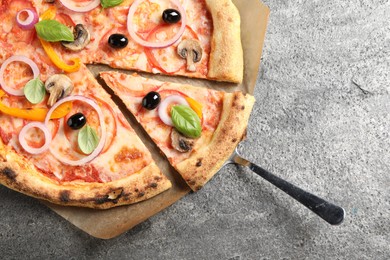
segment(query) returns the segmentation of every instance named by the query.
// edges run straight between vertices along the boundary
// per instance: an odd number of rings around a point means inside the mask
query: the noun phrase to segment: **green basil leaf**
[[[124,0],[101,0],[101,5],[103,8],[107,8],[116,6],[121,4]]]
[[[45,86],[44,88],[44,83],[38,78],[40,77],[36,77],[28,82],[27,83],[23,89],[25,97],[27,98],[27,100],[33,104],[37,104],[41,102],[42,102],[46,93]]]
[[[200,137],[201,133],[201,122],[199,117],[189,106],[183,105],[176,105],[171,108],[171,117],[173,124],[178,131],[184,135],[191,138],[195,138]]]
[[[81,129],[78,134],[78,145],[80,149],[83,153],[88,154],[92,153],[96,148],[99,142],[99,138],[95,130],[88,125],[87,125]]]
[[[41,39],[51,42],[65,41],[72,42],[74,41],[74,36],[71,30],[66,26],[55,20],[43,20],[35,24],[35,28],[38,35]]]

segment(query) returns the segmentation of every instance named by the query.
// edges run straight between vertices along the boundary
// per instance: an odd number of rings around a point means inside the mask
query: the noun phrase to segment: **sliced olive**
[[[164,22],[171,24],[178,23],[181,19],[181,15],[178,10],[172,9],[167,9],[163,11],[162,18]]]
[[[108,40],[108,44],[113,48],[117,49],[124,48],[128,45],[128,40],[126,36],[122,34],[111,34]]]
[[[142,101],[142,105],[145,109],[152,110],[156,108],[159,104],[161,100],[160,94],[158,92],[152,91],[151,91],[144,97]]]
[[[67,120],[67,125],[72,129],[77,130],[83,127],[86,123],[86,117],[81,113],[77,113],[73,115]]]

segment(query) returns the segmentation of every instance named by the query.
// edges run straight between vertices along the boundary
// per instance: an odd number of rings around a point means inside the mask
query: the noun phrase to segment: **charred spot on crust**
[[[196,186],[195,190],[198,191],[203,187],[199,185],[197,186]]]
[[[202,158],[198,159],[197,164],[196,162],[196,167],[198,167],[202,166]]]
[[[138,197],[142,197],[146,194],[144,192],[139,192]]]
[[[242,105],[241,108],[241,110],[245,110],[245,105]]]
[[[69,190],[65,190],[61,192],[60,195],[60,201],[63,202],[69,202],[70,198],[70,192]]]
[[[237,140],[237,138],[233,138],[232,141],[234,144]]]
[[[107,202],[111,202],[115,204],[116,204],[121,197],[122,197],[123,193],[123,188],[120,188],[116,189],[112,189],[107,195],[100,197],[96,198],[95,201],[96,204],[103,204]]]
[[[158,186],[157,183],[151,183],[150,186],[152,188],[156,188]]]
[[[135,192],[139,192],[139,189],[137,188],[135,188]]]
[[[189,179],[188,178],[187,183],[192,186],[195,185],[196,182],[193,180]]]
[[[1,172],[4,175],[9,179],[11,180],[15,180],[15,179],[17,175],[11,168],[7,167],[6,167],[2,169]]]
[[[108,198],[107,194],[106,196],[96,198],[95,201],[96,204],[103,204],[108,201],[109,201]]]

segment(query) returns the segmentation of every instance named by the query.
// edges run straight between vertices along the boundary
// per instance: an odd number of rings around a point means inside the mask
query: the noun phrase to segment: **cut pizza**
[[[109,96],[90,73],[85,64],[106,64],[114,68],[127,69],[145,72],[238,83],[243,79],[243,57],[240,35],[240,19],[238,11],[230,0],[163,0],[85,1],[63,0],[48,1],[34,0],[0,0],[0,142],[0,184],[28,195],[62,205],[90,207],[104,209],[137,202],[150,198],[170,188],[172,184],[160,171],[149,152]],[[247,122],[254,101],[252,97],[239,92],[228,93],[144,79],[138,76],[129,76],[113,73],[103,73],[102,76],[128,106],[194,191],[202,187],[213,175],[244,135]],[[144,99],[144,106],[150,108],[154,106],[146,101],[155,97],[143,97],[153,90],[162,98],[173,99],[172,103],[165,101],[166,109],[159,108],[160,118],[156,117],[157,110],[146,110],[140,105]],[[174,106],[177,98],[183,102],[182,106]],[[138,102],[136,107],[128,102]]]
[[[239,142],[244,138],[249,116],[255,101],[253,96],[239,92],[229,93],[214,90],[175,83],[163,82],[142,77],[136,74],[130,75],[117,72],[101,72],[100,76],[122,101],[165,155],[174,168],[180,173],[192,190],[199,190],[220,168],[232,153]]]

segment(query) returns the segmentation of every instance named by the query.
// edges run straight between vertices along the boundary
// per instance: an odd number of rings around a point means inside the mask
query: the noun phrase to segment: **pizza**
[[[253,96],[239,92],[228,93],[194,86],[160,81],[152,79],[144,78],[138,75],[130,75],[117,72],[101,72],[100,76],[122,101],[165,155],[171,164],[181,175],[194,192],[198,190],[218,171],[240,141],[244,138],[249,116],[255,101]],[[192,109],[193,113],[184,110],[188,107]],[[194,126],[198,120],[198,129]],[[176,111],[171,111],[177,107]],[[192,118],[188,114],[193,114]]]
[[[79,71],[67,75],[74,85],[71,98],[75,98],[68,114],[60,119],[51,120],[48,124],[52,139],[50,143],[50,148],[38,154],[34,151],[45,145],[45,136],[37,128],[27,131],[23,137],[20,133],[33,123],[38,122],[15,117],[2,113],[0,117],[0,132],[1,138],[0,161],[0,182],[6,186],[29,195],[63,205],[85,206],[99,208],[104,208],[137,202],[154,196],[171,187],[171,183],[160,171],[152,159],[151,155],[109,96],[96,81],[84,66]],[[105,142],[98,156],[89,161],[77,145],[77,140],[80,130],[75,130],[68,126],[67,122],[70,117],[79,113],[83,114],[89,126],[99,132],[97,137]],[[6,107],[26,107],[24,98],[16,98],[5,94],[0,102]],[[21,144],[21,137],[26,140],[28,153]],[[35,106],[23,109],[31,112],[41,106]],[[98,107],[99,111],[95,111],[91,104]]]
[[[113,68],[158,74],[240,83],[243,77],[243,56],[240,35],[240,16],[234,4],[229,0],[95,0],[88,1],[69,0],[0,0],[0,146],[0,183],[10,188],[28,195],[62,205],[88,207],[102,209],[139,202],[160,194],[171,187],[171,182],[159,169],[148,150],[104,88],[100,85],[85,65],[92,64],[105,64]],[[240,92],[230,93],[143,78],[139,76],[107,72],[100,75],[123,101],[193,190],[198,190],[211,178],[243,137],[254,99]],[[197,123],[196,136],[188,137],[188,133],[179,127],[161,123],[161,118],[156,116],[157,110],[144,109],[140,106],[150,92],[156,92],[163,98],[177,95],[186,101],[185,105],[173,103],[165,111],[169,121],[171,110],[183,109],[192,115]],[[181,139],[186,138],[191,147],[185,151],[175,149],[175,144],[167,139],[177,135],[177,146],[183,146]],[[221,151],[215,152],[216,147],[222,147]]]
[[[87,12],[73,11],[69,9],[86,11],[85,6],[78,7],[75,0],[57,0],[52,4],[48,4],[44,1],[10,0],[2,0],[0,10],[0,18],[2,22],[2,41],[8,45],[12,45],[14,50],[21,48],[27,44],[40,45],[34,30],[24,30],[15,25],[15,17],[20,10],[29,9],[36,10],[37,14],[42,14],[49,8],[56,9],[52,18],[68,26],[74,27],[76,38],[75,43],[63,45],[58,43],[50,45],[61,60],[87,64],[97,63],[106,64],[114,68],[129,69],[155,73],[159,73],[234,82],[241,82],[243,75],[243,57],[240,36],[240,20],[238,11],[230,0],[203,0],[199,1],[191,0],[127,0],[118,6],[107,8],[97,7]],[[162,22],[161,14],[166,10],[176,10],[181,10],[181,21],[174,23]],[[70,66],[70,70],[75,69]]]

